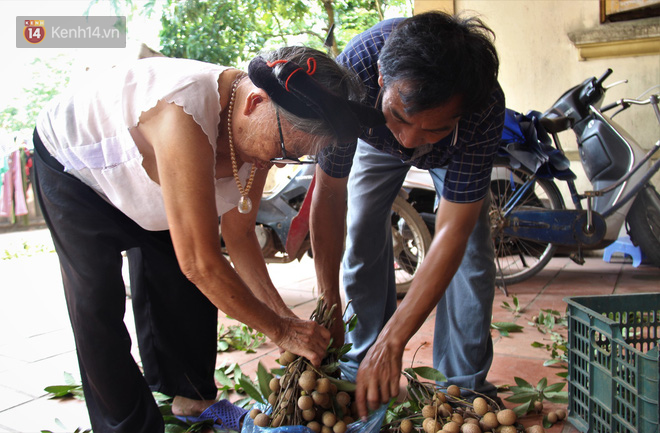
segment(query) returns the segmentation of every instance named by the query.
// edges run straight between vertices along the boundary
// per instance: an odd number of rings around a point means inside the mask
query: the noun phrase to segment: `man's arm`
[[[407,343],[421,326],[444,294],[463,258],[468,239],[474,228],[484,200],[472,203],[453,203],[442,199],[436,215],[436,232],[429,251],[415,277],[409,290],[394,314],[383,329],[360,365],[357,377],[356,399],[360,416],[365,417],[367,413],[367,404],[372,410],[398,394],[403,352]]]
[[[332,335],[335,345],[343,344],[344,334],[343,324],[341,316],[342,310],[339,279],[342,256],[344,248],[346,205],[346,195],[347,177],[341,178],[334,178],[325,173],[318,165],[316,171],[316,180],[310,213],[310,234],[319,292],[325,299],[327,305],[337,305]]]

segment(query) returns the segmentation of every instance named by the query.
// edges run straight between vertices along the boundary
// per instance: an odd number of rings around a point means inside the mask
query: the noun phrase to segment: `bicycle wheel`
[[[508,223],[503,213],[503,209],[513,195],[524,183],[530,179],[530,174],[510,167],[507,162],[497,160],[494,165],[491,180],[491,197],[490,214],[491,232],[494,244],[497,276],[495,283],[499,286],[519,283],[531,277],[543,269],[553,256],[557,248],[555,244],[532,241],[505,234],[504,229]],[[516,208],[564,209],[564,202],[558,189],[553,181],[545,179],[536,179],[533,186],[525,196],[521,199]]]
[[[431,235],[423,219],[410,203],[398,195],[392,206],[391,224],[392,228],[392,237],[394,256],[394,266],[397,296],[402,298],[408,290],[416,273],[431,245]]]

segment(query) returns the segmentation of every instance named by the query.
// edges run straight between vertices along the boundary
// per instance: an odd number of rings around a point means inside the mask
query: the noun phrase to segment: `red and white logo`
[[[23,34],[26,41],[32,44],[37,44],[43,41],[46,35],[46,32],[44,20],[25,20]]]

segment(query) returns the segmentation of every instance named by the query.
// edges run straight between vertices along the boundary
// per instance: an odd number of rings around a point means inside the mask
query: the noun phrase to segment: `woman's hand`
[[[316,367],[320,366],[321,362],[325,355],[330,339],[330,333],[327,329],[315,322],[310,320],[306,320],[290,317],[281,317],[282,327],[281,337],[274,341],[279,347],[306,358]]]
[[[355,397],[359,416],[363,419],[367,419],[368,409],[375,410],[382,404],[388,403],[391,398],[396,397],[399,393],[399,387],[402,365],[403,350],[396,347],[380,337],[369,350],[360,365],[358,371]]]

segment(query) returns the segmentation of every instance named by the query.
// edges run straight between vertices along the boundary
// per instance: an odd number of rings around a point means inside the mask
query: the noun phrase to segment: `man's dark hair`
[[[402,21],[387,39],[379,57],[380,70],[386,87],[394,82],[402,80],[407,84],[401,97],[410,114],[440,106],[447,102],[455,95],[462,96],[462,111],[466,114],[474,112],[483,108],[496,85],[499,65],[498,55],[492,41],[494,33],[477,17],[462,18],[435,11],[420,14]]]

